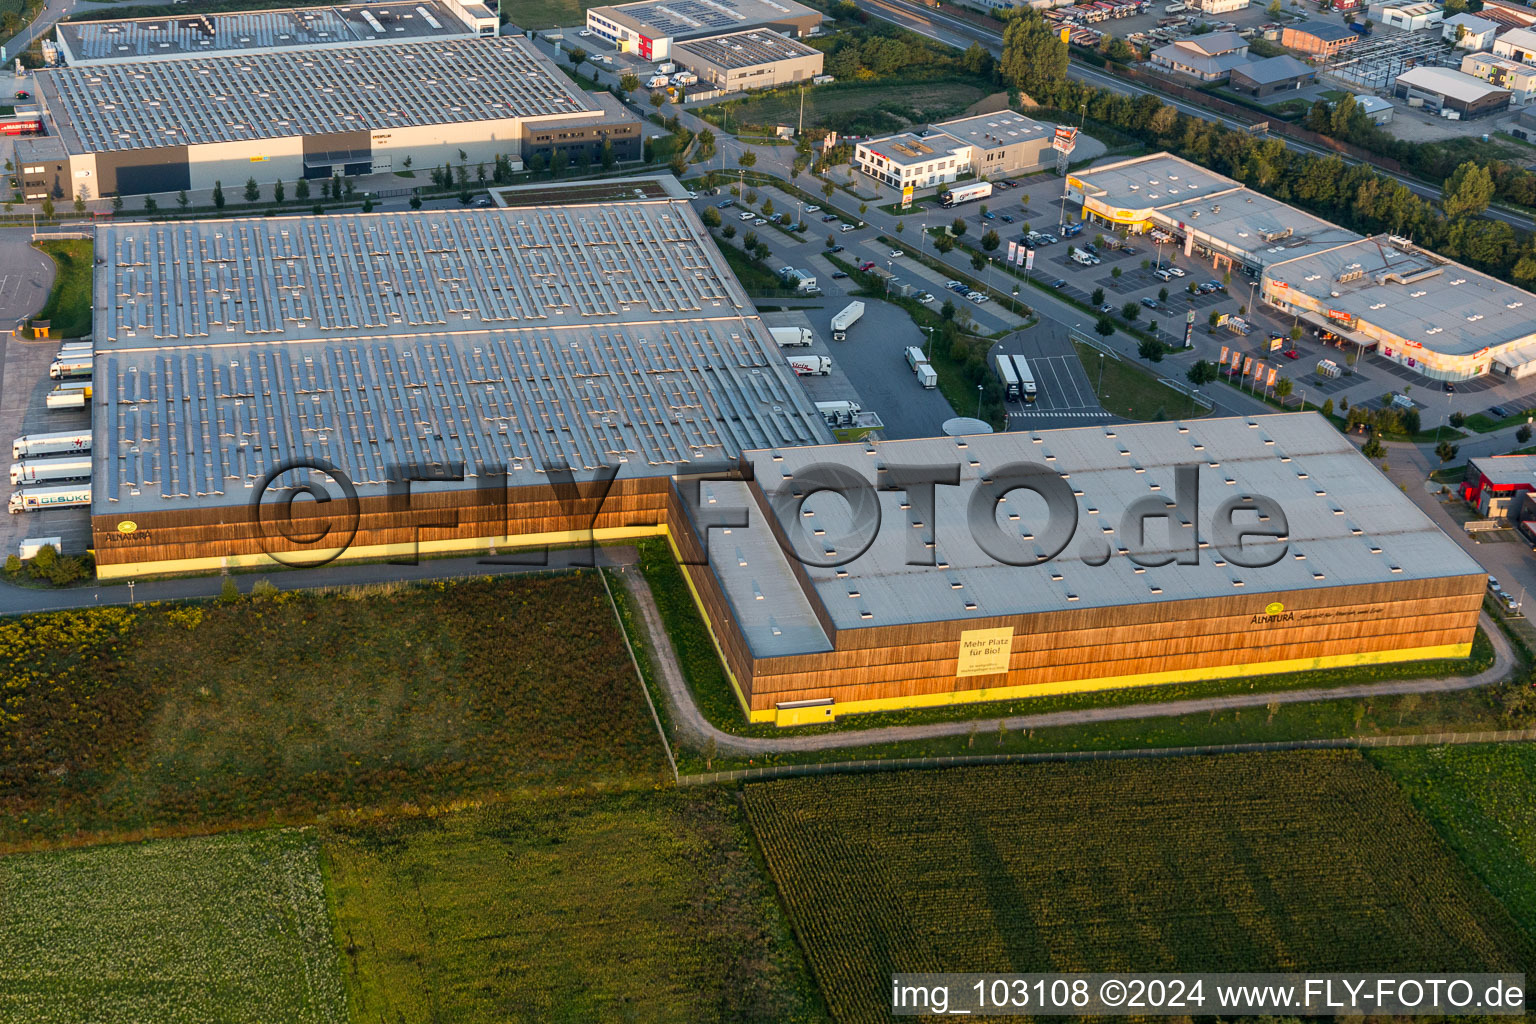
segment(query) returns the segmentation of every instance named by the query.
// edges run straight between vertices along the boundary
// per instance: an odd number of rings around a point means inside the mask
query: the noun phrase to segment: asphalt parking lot
[[[988,359],[1000,353],[1025,356],[1036,380],[1037,398],[1033,404],[1007,402],[1008,429],[1039,429],[1090,425],[1114,420],[1099,406],[1094,388],[1071,343],[1066,326],[1047,318],[1035,327],[1013,335],[992,348]]]
[[[830,319],[848,303],[841,302],[819,309],[764,314],[764,321],[774,326],[808,324],[817,338],[813,347],[783,350],[786,357],[801,354],[827,355],[832,359],[833,373],[827,377],[805,377],[799,378],[812,402],[856,399],[863,409],[878,414],[884,424],[884,437],[895,439],[930,437],[942,434],[942,423],[956,415],[938,389],[922,389],[904,358],[906,346],[923,346],[927,337],[901,308],[866,297],[864,317],[849,330],[845,342],[831,342]]]
[[[0,444],[4,444],[7,457],[12,439],[25,434],[89,428],[90,418],[88,410],[48,410],[45,405],[46,396],[55,385],[48,375],[48,367],[58,351],[58,341],[27,341],[11,338],[4,342],[5,359],[3,389],[0,393]],[[0,559],[18,552],[20,541],[27,538],[61,537],[63,554],[82,555],[91,544],[89,508],[79,507],[0,515]],[[4,494],[8,497],[12,490],[8,480]]]

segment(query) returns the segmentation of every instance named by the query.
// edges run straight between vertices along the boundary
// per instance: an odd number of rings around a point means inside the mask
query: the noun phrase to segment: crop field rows
[[[747,813],[834,1018],[845,1024],[886,1019],[886,989],[891,971],[969,971],[1388,970],[1517,970],[1533,963],[1531,938],[1450,853],[1389,779],[1352,753],[1331,752],[817,777],[751,785],[744,790]]]

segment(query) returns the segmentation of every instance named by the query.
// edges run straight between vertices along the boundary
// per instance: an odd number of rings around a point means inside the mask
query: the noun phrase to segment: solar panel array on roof
[[[224,55],[181,60],[40,71],[43,86],[57,93],[56,116],[86,151],[101,152],[533,117],[593,111],[596,107],[523,38],[511,36],[302,51]]]
[[[323,459],[345,470],[363,494],[383,490],[391,466],[465,462],[470,479],[443,488],[489,486],[489,472],[508,472],[511,484],[538,483],[547,467],[619,465],[621,475],[666,475],[762,446],[828,444],[830,436],[687,203],[654,200],[567,207],[114,225],[98,228],[96,444],[97,507],[119,512],[245,502],[266,472],[297,459]]]

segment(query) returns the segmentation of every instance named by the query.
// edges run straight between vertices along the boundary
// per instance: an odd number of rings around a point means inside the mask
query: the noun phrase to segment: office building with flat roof
[[[294,561],[313,556],[316,546],[290,537],[325,535],[349,557],[386,557],[420,541],[422,551],[478,550],[591,536],[614,538],[661,532],[674,476],[731,468],[746,449],[830,443],[832,437],[680,189],[669,180],[665,191],[564,203],[548,190],[513,195],[542,202],[497,209],[111,224],[97,228],[92,528],[102,578]],[[339,500],[344,476],[354,517],[343,528],[273,532],[252,507],[262,496],[317,482]]]
[[[862,141],[855,145],[854,164],[866,174],[894,187],[926,187],[955,181],[960,175],[971,173],[984,178],[1003,177],[1038,170],[1052,161],[1053,124],[1036,121],[1010,110],[935,123],[925,134],[908,132]]]
[[[803,37],[817,30],[824,19],[820,12],[790,0],[642,0],[636,3],[588,8],[586,18],[587,30],[622,52],[635,53],[643,59],[659,62],[671,59],[673,46],[679,42],[724,34],[764,29],[795,37]]]
[[[258,183],[372,173],[401,168],[406,158],[423,168],[450,163],[487,164],[504,155],[517,165],[528,153],[528,125],[566,122],[586,146],[597,136],[612,137],[617,159],[639,159],[641,140],[636,116],[582,92],[522,36],[421,41],[312,50],[302,48],[38,71],[36,96],[64,155],[41,173],[58,199],[85,193],[86,198],[240,185],[253,176]]]
[[[747,452],[750,480],[706,481],[696,504],[713,518],[688,518],[670,528],[751,719],[795,725],[855,713],[1437,657],[1464,657],[1470,650],[1486,582],[1484,571],[1324,419],[1313,413],[1106,426]],[[1272,536],[1233,546],[1220,523],[1233,517]],[[908,467],[947,467],[941,484],[899,482]],[[842,481],[838,495],[820,489],[833,474]],[[1019,488],[1029,478],[1041,491]]]
[[[769,30],[754,30],[679,42],[673,49],[673,59],[699,76],[701,80],[727,92],[744,91],[809,81],[823,72],[824,54],[815,48]]]
[[[493,16],[488,27],[475,17],[475,8],[484,14],[484,4],[462,5],[455,0],[405,0],[352,6],[324,6],[221,13],[187,13],[173,17],[129,18],[58,23],[54,33],[64,65],[75,67],[191,58],[224,53],[256,54],[294,48],[308,50],[327,47],[464,38],[497,34],[497,21]]]

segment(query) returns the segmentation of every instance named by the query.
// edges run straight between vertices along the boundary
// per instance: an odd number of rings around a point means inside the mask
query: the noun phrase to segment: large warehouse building
[[[709,36],[763,29],[798,38],[816,32],[823,20],[822,13],[790,0],[641,0],[635,3],[588,8],[586,18],[586,29],[620,51],[636,53],[643,59],[659,62],[672,59],[675,44]]]
[[[600,148],[606,138],[618,160],[639,159],[642,143],[638,119],[605,94],[583,94],[522,36],[421,41],[312,50],[300,48],[40,71],[36,87],[49,135],[28,141],[15,152],[28,196],[42,190],[58,198],[103,196],[238,186],[253,176],[258,183],[397,170],[407,158],[420,167],[494,162],[500,154],[518,161],[532,155],[530,124],[564,137],[544,144],[550,149]]]
[[[752,482],[708,482],[698,506],[732,527],[709,530],[707,559],[695,521],[672,530],[751,719],[789,724],[823,721],[840,714],[1469,654],[1487,578],[1480,567],[1316,413],[1141,424],[749,452]],[[1284,539],[1223,537],[1223,521]],[[1014,488],[1031,475],[1053,500]],[[820,490],[837,479],[841,496]]]
[[[270,551],[347,546],[349,558],[410,551],[419,524],[452,523],[419,532],[423,551],[482,550],[518,535],[555,541],[592,527],[604,538],[658,532],[673,474],[717,468],[753,448],[827,443],[832,439],[685,197],[633,198],[628,199],[492,210],[113,224],[96,229],[93,525],[98,571],[103,578],[270,563]],[[360,507],[354,535],[295,545],[262,525],[252,507],[267,483],[280,489],[309,481],[295,463],[332,465],[354,485]],[[618,472],[602,512],[564,504],[559,467],[568,467],[584,490],[604,468]],[[401,490],[412,473],[463,478],[414,484],[408,499]]]
[[[824,55],[821,51],[769,30],[741,32],[680,42],[673,49],[673,59],[698,75],[701,80],[725,92],[732,92],[775,87],[808,81],[823,73]]]
[[[56,40],[63,63],[72,67],[168,60],[235,52],[251,54],[291,48],[308,49],[497,35],[499,25],[495,13],[477,1],[461,4],[455,0],[402,0],[354,6],[291,8],[231,13],[187,14],[174,17],[136,18],[58,23]]]
[[[101,225],[97,237],[92,533],[102,578],[444,552],[663,535],[670,538],[750,718],[789,726],[865,711],[1468,654],[1486,581],[1481,569],[1316,413],[837,445],[674,180],[629,179],[600,195],[508,190],[500,210]]]
[[[1165,230],[1188,259],[1262,279],[1264,301],[1429,378],[1456,381],[1493,372],[1518,377],[1536,372],[1536,295],[1419,248],[1406,240],[1384,236],[1369,239],[1244,187],[1239,183],[1166,153],[1089,168],[1067,176],[1068,194],[1082,204],[1083,219],[1138,232]]]

